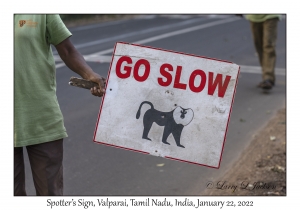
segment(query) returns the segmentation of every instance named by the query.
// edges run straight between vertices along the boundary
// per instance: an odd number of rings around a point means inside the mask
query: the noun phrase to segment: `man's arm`
[[[93,95],[101,97],[105,92],[105,79],[98,74],[94,72],[86,62],[83,57],[77,50],[69,39],[70,38],[68,38],[63,41],[55,46],[61,58],[68,67],[73,71],[78,74],[84,79],[92,81],[98,84],[100,88],[101,89],[93,88],[92,87],[91,92]]]

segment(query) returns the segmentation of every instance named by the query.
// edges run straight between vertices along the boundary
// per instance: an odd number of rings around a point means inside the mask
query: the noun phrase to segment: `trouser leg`
[[[263,24],[263,57],[262,61],[263,79],[266,80],[270,80],[275,83],[275,72],[276,54],[276,50],[277,30],[277,25],[278,21],[277,17],[272,19],[266,20]]]
[[[262,23],[250,22],[251,26],[252,35],[254,43],[255,48],[259,58],[259,62],[262,67],[263,53],[263,27]]]
[[[62,163],[63,159],[63,139],[58,140],[45,143],[35,145],[27,146],[27,150],[32,172],[35,187],[37,195],[43,195],[47,196],[56,195],[63,195],[63,167]]]
[[[25,184],[25,171],[24,162],[23,151],[23,147],[14,147],[14,195],[17,196],[24,196],[26,195]]]

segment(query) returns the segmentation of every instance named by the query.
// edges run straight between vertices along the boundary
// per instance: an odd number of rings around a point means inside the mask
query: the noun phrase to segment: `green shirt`
[[[267,19],[278,18],[280,19],[281,17],[281,15],[275,14],[247,14],[249,15],[245,15],[245,18],[250,21],[253,22],[263,22],[267,20]]]
[[[42,143],[56,140],[67,137],[66,130],[64,126],[63,117],[58,102],[56,94],[56,74],[55,63],[50,44],[56,45],[72,35],[61,20],[59,15],[14,15],[14,146],[18,147]]]

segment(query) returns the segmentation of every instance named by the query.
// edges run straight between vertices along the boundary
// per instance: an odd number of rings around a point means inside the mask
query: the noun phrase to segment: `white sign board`
[[[115,47],[108,77],[106,92],[101,105],[94,138],[94,142],[176,160],[212,167],[219,168],[223,149],[239,72],[239,66],[230,62],[165,50],[138,45],[118,42]]]

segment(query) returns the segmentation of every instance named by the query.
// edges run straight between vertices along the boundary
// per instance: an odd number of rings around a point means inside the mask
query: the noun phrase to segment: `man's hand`
[[[101,89],[95,88],[91,88],[91,92],[93,95],[101,97],[105,92],[105,88],[106,80],[98,74],[94,72],[86,62],[83,57],[76,49],[71,42],[69,38],[67,38],[60,43],[55,46],[61,58],[68,67],[73,71],[78,74],[84,79],[89,80],[98,84],[100,88]]]
[[[101,97],[102,97],[105,92],[106,79],[102,77],[98,74],[94,72],[89,78],[86,79],[89,80],[98,84],[100,88],[100,89],[95,87],[90,89],[91,93],[96,96]]]

